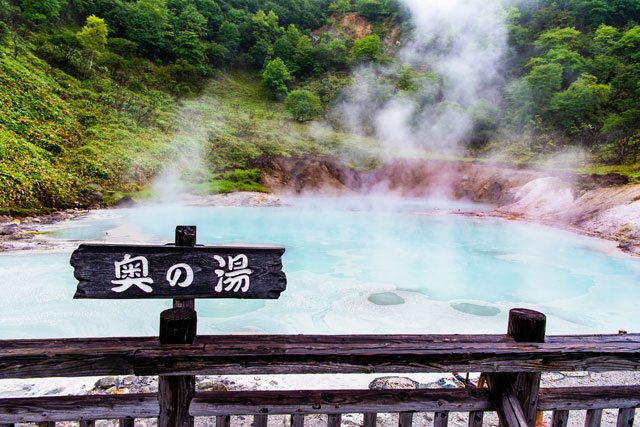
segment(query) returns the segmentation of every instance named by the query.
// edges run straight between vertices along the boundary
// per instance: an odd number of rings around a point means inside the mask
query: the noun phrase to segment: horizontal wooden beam
[[[517,343],[506,335],[369,335],[335,336],[301,335],[199,336],[192,345],[161,345],[155,337],[133,338],[108,338],[0,341],[0,378],[73,377],[87,375],[154,375],[217,374],[364,373],[390,372],[395,373],[472,371],[483,372],[507,372],[640,370],[640,334],[620,335],[548,337],[545,343]]]
[[[342,390],[254,391],[201,392],[196,394],[192,402],[190,411],[193,416],[299,414],[322,414],[412,412],[468,412],[491,411],[495,409],[490,400],[488,389],[420,389],[416,390]],[[140,418],[158,417],[159,410],[156,393],[140,394],[66,396],[46,397],[14,398],[0,399],[0,423],[113,419],[129,417]],[[539,410],[552,411],[640,407],[640,386],[613,386],[609,387],[565,387],[541,389],[539,399]]]
[[[635,385],[633,386],[605,386],[583,387],[562,387],[541,389],[538,404],[538,410],[546,411],[557,410],[579,410],[600,409],[623,408],[631,408],[640,407],[640,386]]]
[[[157,417],[159,413],[159,407],[156,393],[146,393],[144,394],[99,395],[65,396],[46,397],[12,398],[0,399],[0,423],[34,422],[47,421],[73,421],[103,419],[136,418],[146,418]]]
[[[487,389],[419,389],[417,390],[336,390],[258,391],[206,392],[197,393],[191,404],[190,413],[194,416],[211,416],[227,414],[259,415],[288,414],[335,414],[358,413],[413,412],[455,411],[459,412],[492,410]]]

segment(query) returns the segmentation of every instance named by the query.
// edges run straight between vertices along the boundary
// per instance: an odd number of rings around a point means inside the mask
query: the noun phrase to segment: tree
[[[198,10],[193,4],[187,4],[177,18],[176,25],[178,30],[192,32],[196,34],[200,37],[206,36],[208,31],[207,26],[208,21]]]
[[[86,25],[76,34],[79,40],[86,49],[90,50],[91,54],[88,68],[91,70],[92,68],[95,52],[104,50],[107,43],[108,28],[103,19],[92,15],[86,18]]]
[[[295,90],[288,95],[285,101],[285,108],[291,112],[295,121],[302,122],[310,120],[322,113],[322,105],[319,97],[306,90]]]
[[[273,43],[282,33],[282,31],[278,24],[279,18],[271,9],[267,15],[263,10],[258,10],[251,20],[253,37],[256,42],[262,40],[268,41],[269,43]]]
[[[273,53],[273,49],[270,43],[266,40],[258,40],[258,42],[248,50],[247,54],[247,58],[250,64],[256,69],[261,69],[264,65],[271,57]]]
[[[196,33],[189,31],[180,31],[176,39],[177,46],[176,44],[175,52],[182,58],[186,59],[191,64],[196,67],[199,71],[204,72],[204,65],[206,57],[205,52],[205,46]]]
[[[634,61],[640,61],[640,25],[632,28],[625,32],[619,40],[615,44],[616,49],[622,52],[630,57]]]
[[[268,63],[262,73],[262,83],[270,95],[275,98],[286,96],[288,91],[286,84],[288,81],[293,80],[284,62],[280,58],[276,58]]]
[[[55,19],[59,16],[60,4],[58,0],[22,0],[21,7],[26,17],[30,20],[39,23]]]
[[[577,49],[582,47],[582,33],[574,28],[556,28],[551,30],[546,31],[539,36],[535,43],[537,48],[545,50],[562,47],[566,47],[572,49]]]
[[[235,55],[236,52],[240,45],[241,39],[241,35],[236,24],[228,21],[224,21],[220,26],[218,31],[216,35],[216,41],[224,46],[228,50],[230,55]]]
[[[333,13],[344,14],[345,14],[351,11],[351,0],[336,0],[332,2],[331,3],[329,7],[329,12]]]
[[[549,105],[554,94],[560,90],[562,86],[562,77],[563,67],[559,64],[544,64],[533,67],[530,73],[524,78],[529,90],[528,96],[530,97],[532,103],[533,113],[543,115],[548,111]]]
[[[582,123],[592,123],[598,120],[602,104],[607,100],[611,92],[611,87],[608,85],[599,84],[595,76],[585,73],[577,80],[565,91],[556,93],[551,100],[551,111],[554,113],[553,120],[562,126],[568,134],[576,133]]]
[[[307,36],[303,36],[299,38],[294,50],[293,61],[299,69],[298,73],[301,75],[305,75],[309,74],[313,72],[314,66],[313,47],[312,47],[310,38]]]
[[[278,57],[287,63],[291,60],[294,54],[294,47],[289,41],[286,37],[281,37],[273,44],[273,53],[274,57]]]
[[[197,9],[207,20],[207,26],[209,39],[213,37],[219,29],[220,26],[224,20],[224,16],[220,7],[215,1],[211,0],[195,0],[194,2]]]
[[[374,34],[356,41],[354,44],[353,48],[356,59],[360,61],[367,60],[372,61],[376,61],[379,57],[382,51],[382,45],[379,36]]]
[[[357,0],[355,6],[355,10],[361,15],[371,20],[375,19],[381,15],[385,14],[384,6],[382,2],[378,0]]]

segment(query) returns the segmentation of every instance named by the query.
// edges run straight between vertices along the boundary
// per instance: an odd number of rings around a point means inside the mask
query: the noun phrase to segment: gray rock
[[[133,207],[137,205],[137,201],[136,203],[130,196],[124,196],[118,200],[113,203],[113,206],[120,207]]]
[[[95,387],[101,389],[108,389],[112,387],[116,387],[118,386],[118,382],[119,380],[117,376],[108,376],[110,377],[105,377],[100,379],[95,383]]]
[[[95,190],[97,191],[93,191],[91,195],[92,195],[92,199],[96,201],[102,201],[104,200],[104,196],[102,192]]]
[[[399,389],[415,389],[419,388],[419,383],[407,377],[390,376],[388,377],[380,377],[373,380],[369,385],[369,389],[374,390]]]

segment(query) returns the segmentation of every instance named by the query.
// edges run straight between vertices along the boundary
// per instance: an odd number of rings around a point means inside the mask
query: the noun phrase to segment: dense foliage
[[[94,202],[96,189],[124,191],[140,189],[161,170],[162,161],[187,149],[174,141],[182,104],[215,121],[207,131],[205,146],[207,174],[194,179],[210,192],[254,187],[255,173],[234,172],[251,166],[248,160],[262,153],[286,154],[299,151],[343,153],[347,148],[340,141],[364,139],[374,134],[365,122],[358,130],[359,136],[341,134],[350,130],[331,112],[334,101],[345,98],[344,89],[353,83],[349,73],[357,67],[371,77],[372,110],[397,97],[409,99],[421,109],[469,119],[471,132],[461,140],[471,152],[499,150],[527,157],[578,146],[602,162],[634,164],[640,152],[640,3],[636,0],[501,0],[508,31],[508,51],[499,67],[501,74],[500,99],[477,99],[467,105],[442,100],[442,91],[451,79],[434,68],[398,63],[395,53],[413,36],[408,11],[396,0],[0,0],[0,208],[38,208],[84,205]],[[299,123],[321,117],[327,121],[327,134],[315,142]],[[195,99],[194,95],[215,97],[215,112]]]
[[[640,149],[640,23],[640,2],[633,0],[569,0],[553,2],[548,0],[522,1],[507,1],[506,10],[511,51],[507,66],[507,79],[512,83],[505,88],[508,107],[503,121],[514,131],[531,130],[532,139],[528,141],[533,151],[551,151],[567,146],[578,146],[587,150],[605,161],[621,163],[626,161],[635,162]]]

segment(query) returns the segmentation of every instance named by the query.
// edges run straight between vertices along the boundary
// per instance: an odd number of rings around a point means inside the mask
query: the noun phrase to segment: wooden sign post
[[[282,257],[285,248],[272,247],[196,246],[196,226],[177,226],[174,245],[128,245],[82,244],[72,254],[71,261],[78,284],[74,298],[115,299],[173,298],[173,308],[161,312],[159,340],[161,344],[191,344],[195,340],[197,327],[197,315],[193,299],[201,298],[277,299],[286,287],[286,277],[282,269]],[[195,376],[160,376],[158,383],[158,396],[160,408],[158,427],[193,427],[194,419],[189,414],[189,405],[195,393]]]

